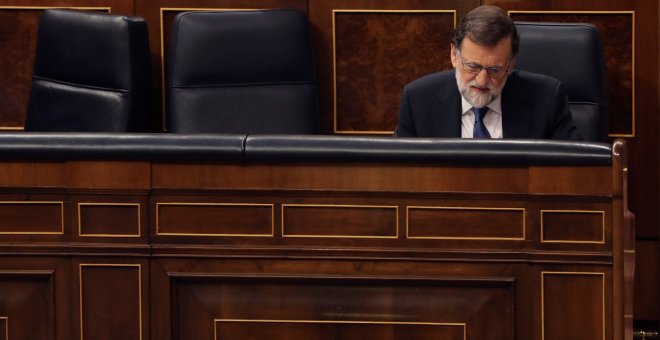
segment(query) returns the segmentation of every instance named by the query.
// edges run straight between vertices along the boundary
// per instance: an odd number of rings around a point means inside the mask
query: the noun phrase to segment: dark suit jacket
[[[524,71],[514,71],[509,77],[501,93],[503,137],[522,139],[544,139],[581,140],[570,113],[565,92],[560,81],[550,77]],[[461,97],[456,82],[454,69],[424,76],[412,82],[404,87],[399,115],[399,120],[395,135],[401,137],[461,137]]]

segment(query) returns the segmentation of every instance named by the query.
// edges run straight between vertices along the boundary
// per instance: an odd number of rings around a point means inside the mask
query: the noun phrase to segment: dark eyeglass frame
[[[508,72],[513,56],[510,57],[505,67],[496,66],[488,67],[483,67],[482,65],[468,61],[465,61],[459,49],[456,49],[456,53],[458,57],[461,61],[464,70],[472,74],[477,75],[483,70],[486,70],[487,74],[490,78],[500,78]]]

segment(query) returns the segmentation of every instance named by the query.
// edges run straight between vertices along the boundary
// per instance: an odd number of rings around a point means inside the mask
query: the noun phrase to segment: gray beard
[[[495,88],[493,84],[489,82],[488,87],[491,93],[484,95],[477,93],[471,89],[471,85],[476,85],[476,81],[477,80],[473,79],[463,86],[464,80],[463,82],[462,76],[457,69],[455,72],[458,89],[462,96],[469,103],[474,107],[479,108],[485,107],[498,97],[501,93],[501,91],[505,84],[508,77],[506,77],[502,80],[502,84],[499,88]]]

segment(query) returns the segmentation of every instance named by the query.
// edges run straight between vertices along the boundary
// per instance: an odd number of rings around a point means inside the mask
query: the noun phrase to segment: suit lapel
[[[518,76],[515,72],[510,75],[502,92],[502,116],[503,138],[525,138],[529,135],[530,121],[532,114],[529,110],[529,105],[525,104],[527,96],[521,94],[527,93],[525,89],[520,88]]]
[[[462,112],[461,103],[461,96],[458,90],[455,79],[452,72],[452,77],[447,81],[450,83],[440,87],[441,89],[436,95],[436,101],[431,108],[434,111],[432,115],[433,117],[434,130],[436,133],[436,137],[459,138],[461,137],[461,116]]]

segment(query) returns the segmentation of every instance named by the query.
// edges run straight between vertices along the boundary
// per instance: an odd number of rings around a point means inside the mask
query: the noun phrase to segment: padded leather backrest
[[[597,29],[593,25],[577,23],[549,23],[515,22],[520,36],[520,49],[517,58],[516,68],[523,70],[544,74],[554,77],[562,81],[566,89],[573,118],[582,136],[588,141],[605,141],[607,137],[608,119],[606,107],[606,86],[604,66],[604,55],[601,37]]]
[[[168,68],[167,103],[167,122],[169,132],[192,133],[287,133],[305,134],[318,132],[318,102],[312,50],[308,30],[308,22],[304,13],[294,10],[259,10],[254,11],[200,12],[186,12],[178,14],[174,19]]]
[[[150,94],[150,69],[147,24],[142,18],[111,15],[101,13],[66,10],[47,10],[41,15],[30,99],[25,125],[25,131],[59,131],[106,132],[142,131],[148,130]]]

